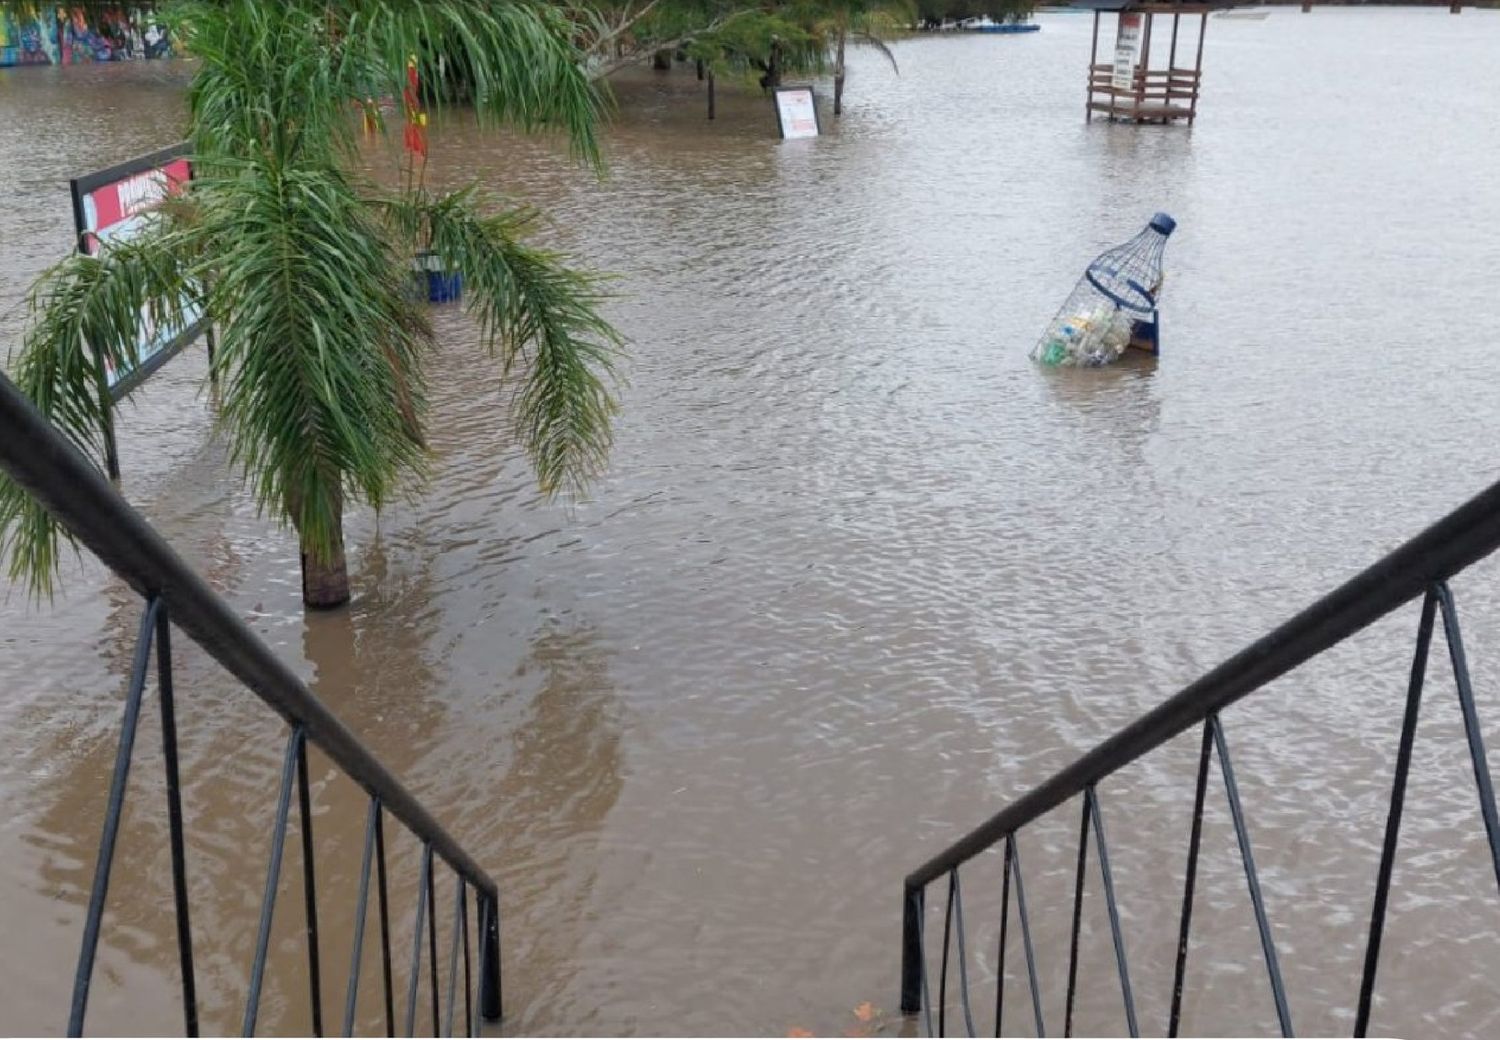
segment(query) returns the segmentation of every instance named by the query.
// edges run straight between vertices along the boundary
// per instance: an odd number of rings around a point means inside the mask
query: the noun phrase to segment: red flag
[[[407,82],[403,94],[403,105],[406,115],[403,145],[406,150],[426,158],[428,153],[426,126],[427,121],[425,112],[421,111],[421,104],[419,92],[419,79],[415,55],[407,62]]]

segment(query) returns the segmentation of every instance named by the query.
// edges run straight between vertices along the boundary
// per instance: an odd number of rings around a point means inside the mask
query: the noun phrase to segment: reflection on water
[[[500,809],[489,840],[503,841],[507,852],[498,877],[502,892],[502,916],[513,956],[508,985],[531,995],[507,1028],[522,1033],[546,1029],[545,1008],[567,998],[572,967],[584,952],[590,920],[598,914],[599,832],[618,798],[623,782],[620,708],[606,662],[589,630],[544,632],[514,676],[518,686],[536,688],[527,711],[509,738],[513,754],[508,768],[489,796]],[[584,1028],[591,1010],[579,1005],[578,1028]]]
[[[557,143],[477,138],[463,121],[434,128],[432,175],[530,198],[557,218],[548,237],[621,278],[610,314],[634,342],[613,465],[587,502],[543,502],[510,438],[494,364],[461,314],[435,311],[431,482],[410,503],[349,518],[355,601],[347,614],[303,616],[294,546],[227,473],[197,350],[166,365],[121,417],[126,494],[501,882],[510,1029],[562,1033],[843,1033],[863,1000],[889,1012],[896,997],[899,879],[929,853],[1495,476],[1491,344],[1473,331],[1490,306],[1500,200],[1490,177],[1500,124],[1500,17],[1485,11],[1323,11],[1213,24],[1201,121],[1190,130],[1084,124],[1080,101],[1090,22],[1058,15],[1028,38],[923,38],[899,44],[900,77],[868,53],[854,59],[847,115],[820,141],[779,143],[764,100],[725,89],[711,125],[692,75],[625,77],[604,180],[566,166]],[[1415,619],[1409,610],[1224,716],[1299,1030],[1348,1032]],[[0,604],[0,874],[6,935],[0,1023],[11,1032],[56,1031],[63,1016],[140,605],[87,562],[46,609]],[[1396,1035],[1483,1037],[1500,1030],[1500,923],[1452,698],[1434,693],[1419,733],[1374,1029]],[[285,726],[190,647],[179,646],[177,675],[196,949],[206,1030],[237,1029],[266,860]],[[20,293],[70,238],[66,177],[171,142],[180,123],[184,65],[0,72],[0,161],[15,201],[0,235],[0,341],[15,342]],[[1143,1029],[1164,1026],[1197,749],[1191,734],[1100,789]],[[90,1022],[128,1035],[178,1028],[155,698],[144,716]],[[1025,354],[1086,261],[1160,209],[1181,221],[1167,253],[1164,356],[1103,371],[1040,372]],[[1271,1033],[1275,1024],[1227,814],[1216,788],[1209,801],[1184,1027],[1195,1034]],[[363,795],[312,755],[325,1013],[341,1007],[365,814]],[[1077,806],[1027,833],[1023,845],[1048,1024],[1061,1023]],[[307,1030],[297,821],[278,899],[262,1031]],[[1078,1031],[1124,1029],[1101,897],[1090,875]],[[1483,717],[1494,728],[1500,606],[1489,566],[1458,584]],[[1000,866],[991,856],[964,877],[976,993],[992,993]],[[391,907],[398,990],[404,992],[420,849],[391,827]],[[373,926],[361,977],[360,1028],[384,1027]],[[447,951],[453,879],[439,872],[439,951]]]

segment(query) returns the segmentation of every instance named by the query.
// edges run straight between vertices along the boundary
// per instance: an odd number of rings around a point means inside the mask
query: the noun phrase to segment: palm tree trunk
[[[834,116],[840,116],[842,108],[842,96],[845,80],[845,55],[846,31],[841,27],[838,33],[837,39],[834,81]]]
[[[338,607],[350,601],[351,592],[342,532],[342,495],[334,503],[337,519],[337,541],[330,555],[317,550],[299,530],[299,546],[304,606],[313,609],[328,609]],[[294,527],[298,510],[293,510]]]

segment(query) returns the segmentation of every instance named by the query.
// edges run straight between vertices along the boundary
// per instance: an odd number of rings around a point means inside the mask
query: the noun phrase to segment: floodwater
[[[765,101],[727,92],[711,125],[691,73],[624,80],[604,180],[567,165],[555,144],[437,129],[432,164],[440,179],[476,178],[546,207],[554,241],[620,278],[610,314],[633,344],[612,466],[586,502],[544,502],[509,440],[494,369],[459,313],[438,311],[430,485],[411,503],[349,521],[355,604],[340,615],[303,616],[292,540],[257,514],[214,439],[201,353],[183,354],[138,394],[122,420],[123,491],[476,855],[501,884],[508,1031],[542,1033],[897,1033],[900,878],[930,854],[1212,665],[1498,476],[1495,275],[1500,259],[1500,12],[1277,10],[1267,20],[1211,20],[1201,118],[1193,130],[1083,122],[1087,16],[1047,15],[1034,36],[924,38],[899,44],[900,77],[869,52],[856,56],[846,114],[817,142],[778,143]],[[1412,607],[1224,716],[1297,1029],[1307,1035],[1349,1031],[1415,623]],[[0,1031],[58,1032],[64,1019],[140,603],[87,560],[42,610],[14,592],[0,610]],[[1500,912],[1453,697],[1435,680],[1419,733],[1373,1032],[1456,1038],[1500,1033]],[[285,730],[190,648],[178,681],[199,992],[208,1031],[239,1028]],[[9,206],[0,230],[0,339],[16,342],[23,287],[69,245],[68,177],[174,141],[180,132],[181,65],[0,73],[0,165]],[[1197,745],[1189,734],[1100,787],[1142,1029],[1165,1029]],[[125,1034],[179,1031],[157,722],[146,713],[90,1012],[91,1029]],[[1025,353],[1087,259],[1161,209],[1173,213],[1161,363],[1082,373],[1037,371]],[[1221,789],[1211,787],[1184,1031],[1269,1035],[1276,1023]],[[325,1012],[338,1023],[364,816],[358,793],[313,755]],[[1048,1028],[1061,1032],[1077,805],[1021,835]],[[299,856],[288,851],[260,1029],[307,1030]],[[1500,601],[1493,566],[1456,583],[1490,747],[1500,746]],[[1100,891],[1090,874],[1077,1032],[1119,1034],[1125,1029]],[[964,873],[970,976],[982,1030],[991,1028],[1000,864],[989,854]],[[392,911],[400,1015],[415,905],[415,849],[394,841]],[[360,1028],[382,1028],[373,916],[360,998]],[[1007,1031],[1031,1029],[1015,946],[1008,960]],[[452,880],[438,889],[444,986]],[[933,890],[928,943],[940,941],[942,892]]]

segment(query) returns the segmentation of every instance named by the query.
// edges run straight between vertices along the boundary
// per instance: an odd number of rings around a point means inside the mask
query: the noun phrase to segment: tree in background
[[[834,85],[834,116],[840,116],[846,75],[845,55],[848,44],[869,46],[881,53],[899,74],[899,67],[887,41],[899,36],[916,18],[916,8],[912,0],[824,0],[810,12],[832,52]]]
[[[702,63],[711,75],[730,75],[756,81],[763,90],[777,90],[787,74],[816,74],[824,70],[825,42],[817,27],[795,18],[784,7],[771,10],[748,10],[743,17],[727,19],[713,30],[699,34],[683,49],[684,57]]]
[[[555,254],[528,243],[538,215],[495,205],[476,187],[436,194],[411,175],[390,189],[361,175],[357,110],[365,109],[367,125],[385,126],[370,97],[403,97],[415,76],[428,103],[454,100],[439,70],[459,65],[477,117],[488,124],[564,131],[582,161],[599,161],[594,132],[600,101],[583,71],[562,9],[511,0],[188,0],[162,11],[186,50],[200,61],[187,98],[194,177],[144,234],[90,256],[74,253],[43,275],[31,291],[29,325],[9,367],[16,383],[77,447],[96,459],[109,413],[101,364],[127,369],[138,364],[137,327],[143,308],[156,326],[183,324],[185,300],[200,308],[219,334],[213,373],[218,387],[220,431],[262,510],[296,529],[302,562],[304,602],[317,608],[338,605],[350,597],[342,518],[350,500],[380,507],[413,486],[426,464],[424,371],[432,356],[433,332],[411,291],[413,256],[425,250],[465,277],[468,304],[497,363],[496,381],[514,392],[510,421],[544,491],[577,490],[606,463],[612,412],[611,373],[620,338],[598,313],[599,283]],[[15,484],[0,475],[0,542],[13,577],[50,592],[65,532]],[[408,104],[401,118],[411,160],[425,151],[424,123]]]
[[[710,76],[739,76],[759,82],[763,89],[775,89],[787,74],[819,74],[833,68],[835,113],[840,115],[846,75],[845,53],[850,45],[871,45],[897,66],[887,42],[912,25],[917,13],[911,0],[667,0],[592,0],[591,5],[575,9],[589,55],[590,75],[602,79],[626,67],[652,59],[658,68],[665,68],[673,54],[692,60]]]
[[[589,57],[590,76],[601,80],[627,67],[653,58],[659,68],[675,54],[690,58],[721,74],[757,72],[767,77],[766,87],[774,84],[780,73],[788,71],[815,71],[822,68],[814,54],[819,50],[806,26],[790,15],[786,4],[745,0],[585,0],[586,6],[575,9]]]

